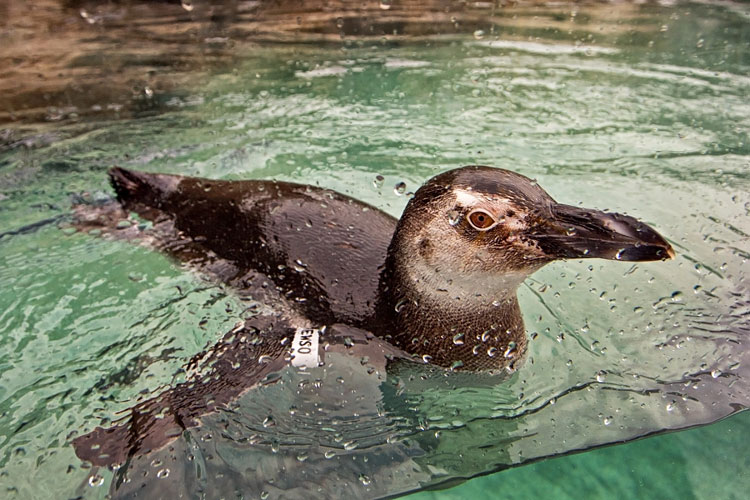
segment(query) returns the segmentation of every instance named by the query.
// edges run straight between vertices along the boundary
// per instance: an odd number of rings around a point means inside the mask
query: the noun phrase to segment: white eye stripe
[[[499,221],[485,210],[475,209],[470,212],[466,215],[466,219],[473,228],[479,231],[487,231],[493,228],[499,224]],[[472,222],[471,218],[474,213],[480,213],[490,218],[494,221],[490,226],[483,228],[478,227]]]
[[[478,203],[479,201],[475,194],[469,191],[461,189],[454,189],[454,193],[456,197],[456,201],[461,204],[465,206],[470,206]]]

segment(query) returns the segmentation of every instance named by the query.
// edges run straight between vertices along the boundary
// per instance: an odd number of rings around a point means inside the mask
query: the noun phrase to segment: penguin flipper
[[[117,424],[109,428],[97,427],[90,432],[71,441],[79,458],[97,466],[123,465],[130,458],[148,453],[162,448],[181,435],[184,430],[199,425],[201,416],[211,413],[228,404],[247,391],[265,382],[267,375],[280,370],[289,363],[284,356],[285,349],[283,339],[294,335],[294,330],[286,320],[269,316],[255,316],[231,331],[207,351],[194,356],[185,368],[188,372],[197,370],[196,376],[128,409]],[[201,373],[201,367],[210,367],[205,373]],[[276,379],[269,379],[269,384]]]

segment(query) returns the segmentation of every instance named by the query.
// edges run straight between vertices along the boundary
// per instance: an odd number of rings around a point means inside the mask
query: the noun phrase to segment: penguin
[[[130,457],[163,447],[186,428],[198,425],[200,418],[267,380],[270,375],[290,364],[304,369],[323,365],[327,356],[356,349],[380,375],[395,361],[424,363],[437,368],[475,373],[512,373],[522,363],[527,342],[522,313],[517,298],[517,289],[526,278],[546,264],[557,260],[595,258],[629,261],[658,261],[675,257],[672,247],[656,230],[630,216],[558,203],[532,179],[505,169],[475,165],[454,169],[433,177],[414,193],[399,220],[366,203],[328,189],[271,180],[224,181],[113,168],[108,172],[117,197],[114,220],[132,211],[150,222],[153,227],[117,229],[99,213],[90,217],[79,211],[79,228],[87,229],[97,224],[108,225],[113,236],[144,241],[184,263],[270,306],[274,313],[257,315],[241,323],[212,348],[194,358],[189,365],[206,364],[211,370],[133,407],[122,422],[107,429],[101,427],[72,441],[78,456],[96,465],[122,464]]]

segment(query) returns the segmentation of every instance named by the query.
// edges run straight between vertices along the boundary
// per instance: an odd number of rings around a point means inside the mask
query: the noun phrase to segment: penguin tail
[[[117,199],[124,208],[138,212],[144,211],[149,212],[155,209],[160,210],[167,205],[169,197],[176,189],[183,177],[174,175],[140,172],[114,166],[109,171],[110,181],[116,193]]]
[[[110,181],[116,193],[117,199],[124,207],[135,203],[150,202],[154,197],[152,184],[149,180],[150,174],[128,170],[120,167],[115,166],[108,171]]]

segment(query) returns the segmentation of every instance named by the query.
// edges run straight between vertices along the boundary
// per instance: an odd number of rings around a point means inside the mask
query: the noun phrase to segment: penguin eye
[[[476,210],[471,212],[468,216],[469,223],[476,229],[481,231],[485,231],[491,228],[496,224],[496,220],[488,213],[482,210]]]

